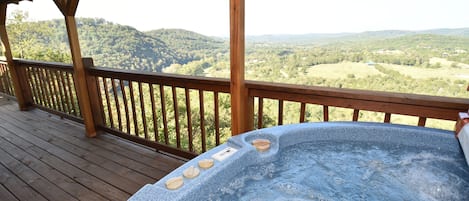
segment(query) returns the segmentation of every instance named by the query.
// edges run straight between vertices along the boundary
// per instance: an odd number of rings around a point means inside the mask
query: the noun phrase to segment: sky
[[[421,30],[439,28],[456,28],[469,27],[469,0],[246,0],[246,35],[288,34],[325,33],[354,32],[385,30]],[[85,17],[102,18],[115,23],[132,26],[141,31],[146,31],[163,28],[181,28],[212,36],[229,36],[229,0],[91,0],[80,0],[76,17]],[[40,20],[57,19],[62,17],[52,0],[35,0],[31,2],[22,2],[18,5],[8,7],[8,13],[18,9],[29,12],[29,20]]]

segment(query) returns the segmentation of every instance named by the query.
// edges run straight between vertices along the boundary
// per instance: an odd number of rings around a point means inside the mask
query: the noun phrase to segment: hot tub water
[[[281,151],[279,159],[275,162],[250,166],[246,167],[225,186],[209,193],[209,200],[254,200],[259,201],[266,200],[423,200],[427,201],[436,200],[462,200],[469,199],[469,172],[465,165],[465,160],[454,156],[454,152],[443,152],[437,149],[431,148],[414,147],[376,143],[341,141],[330,141],[326,142],[309,142],[288,147]]]

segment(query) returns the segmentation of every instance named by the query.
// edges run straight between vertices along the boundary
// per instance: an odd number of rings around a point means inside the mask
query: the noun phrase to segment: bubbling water
[[[310,142],[287,147],[281,152],[278,160],[272,163],[262,164],[246,167],[225,186],[218,188],[210,193],[208,200],[237,200],[254,201],[313,200],[423,200],[427,201],[438,200],[469,200],[469,169],[460,153],[444,152],[433,148],[411,147],[407,146],[359,142],[327,141],[329,142]]]

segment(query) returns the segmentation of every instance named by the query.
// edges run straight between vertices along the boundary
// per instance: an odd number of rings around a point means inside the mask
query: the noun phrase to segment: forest
[[[401,31],[395,30],[358,33],[263,36],[247,36],[246,41],[246,78],[250,80],[343,88],[348,88],[466,98],[469,74],[469,28],[461,29],[439,29],[423,31]],[[77,23],[83,56],[93,58],[96,66],[142,71],[172,73],[199,76],[228,78],[230,72],[229,39],[212,37],[181,29],[164,29],[142,32],[132,27],[112,23],[102,19],[78,18]],[[27,20],[27,13],[17,12],[6,22],[15,58],[71,63],[65,26],[62,20],[39,21],[35,22]],[[223,110],[221,114],[222,135],[225,140],[230,134],[229,97],[222,96],[220,103]],[[264,104],[264,126],[275,126],[277,102],[267,100]],[[352,111],[340,108],[332,108],[330,120],[350,120]],[[323,112],[311,105],[308,109],[306,121],[321,121]],[[453,122],[436,121],[430,122],[428,126],[452,130]],[[376,113],[366,113],[359,118],[364,121],[382,121],[381,115]],[[398,116],[392,122],[407,124],[414,124],[415,118]],[[299,122],[295,115],[286,115],[284,123]],[[297,110],[295,105],[286,103],[285,110]],[[180,93],[179,101],[184,101],[184,93]],[[193,121],[196,128],[198,124],[196,115]],[[213,99],[213,95],[207,94],[205,99]],[[214,133],[212,125],[206,133]],[[193,107],[194,114],[198,114],[198,107]],[[181,130],[187,129],[187,125],[181,124]],[[214,115],[208,112],[209,120]],[[181,115],[186,109],[181,107]],[[153,126],[159,130],[162,126]],[[195,102],[190,105],[199,106]],[[199,135],[195,129],[194,135]],[[212,147],[215,142],[209,142]]]

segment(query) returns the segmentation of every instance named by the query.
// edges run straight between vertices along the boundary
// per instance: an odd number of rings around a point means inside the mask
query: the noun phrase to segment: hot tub
[[[309,123],[274,127],[250,132],[230,138],[227,142],[191,160],[156,183],[146,185],[130,198],[131,201],[146,200],[299,200],[469,200],[469,170],[458,142],[451,131],[409,126],[375,123],[330,122],[332,123]],[[251,143],[257,139],[265,139],[271,142],[269,146],[257,149]],[[207,169],[199,167],[199,161],[214,162],[213,166]],[[190,173],[189,179],[186,173]]]

